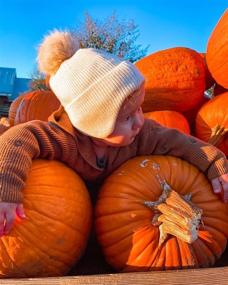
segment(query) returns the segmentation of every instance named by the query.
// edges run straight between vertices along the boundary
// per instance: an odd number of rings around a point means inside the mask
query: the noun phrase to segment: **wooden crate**
[[[228,285],[228,267],[216,267],[218,268],[196,269],[195,270],[189,269],[169,271],[139,272],[141,273],[127,273],[105,274],[88,275],[70,276],[58,277],[40,278],[4,279],[0,280],[0,284],[9,285],[23,285],[21,284],[30,285],[34,285],[38,284],[47,285],[59,285],[88,284],[99,285],[103,284],[114,285],[120,284],[121,285],[135,285],[140,284],[147,285],[159,285],[164,284],[169,285],[200,284],[207,285],[211,284],[216,285]]]

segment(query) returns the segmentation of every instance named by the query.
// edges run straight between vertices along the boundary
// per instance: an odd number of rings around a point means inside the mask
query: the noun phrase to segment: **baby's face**
[[[145,92],[144,87],[144,83],[140,88],[131,94],[124,102],[119,112],[115,126],[115,128],[111,135],[106,138],[102,139],[102,141],[109,145],[116,146],[116,147],[128,145],[134,141],[135,137],[141,129],[144,123],[144,118],[141,106],[144,100]]]

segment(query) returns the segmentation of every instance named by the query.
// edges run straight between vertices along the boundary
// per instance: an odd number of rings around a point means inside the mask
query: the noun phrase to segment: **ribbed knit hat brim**
[[[58,98],[65,109],[74,127],[83,132],[93,137],[100,138],[104,138],[108,136],[113,132],[119,111],[125,99],[143,83],[144,79],[136,67],[131,63],[127,61],[122,61],[117,57],[109,53],[100,50],[92,49],[79,49],[73,56],[62,63],[55,75],[51,76],[50,81],[50,86]]]

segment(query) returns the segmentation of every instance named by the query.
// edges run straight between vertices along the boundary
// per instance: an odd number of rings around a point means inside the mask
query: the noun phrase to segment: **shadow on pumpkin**
[[[195,127],[195,134],[198,138],[215,146],[227,155],[228,155],[228,132],[227,130],[219,129],[219,125],[222,126],[226,122],[221,122],[221,125],[218,119],[217,123],[216,121],[216,117],[215,115],[215,119],[213,127],[211,124],[211,127],[199,113],[196,118]]]
[[[172,252],[169,253],[169,261],[168,258],[165,254],[165,249],[166,245],[161,246],[156,253],[156,258],[154,259],[154,263],[157,263],[156,266],[129,265],[124,268],[124,270],[116,270],[110,265],[106,261],[103,254],[101,249],[96,239],[95,231],[93,231],[89,241],[88,246],[81,260],[75,266],[68,275],[85,275],[104,274],[134,272],[159,271],[188,269],[197,268],[197,266],[191,265],[181,266],[179,263],[179,266],[169,266],[168,263],[174,261],[176,257],[176,262],[180,262],[177,257],[177,256],[172,254]],[[214,265],[213,267],[220,267],[228,265],[228,250],[227,248],[221,257]],[[128,256],[130,257],[131,254],[129,249]],[[178,248],[174,248],[175,251],[178,252]],[[177,238],[170,238],[174,240]],[[127,258],[125,262],[127,265]],[[206,267],[205,265],[200,267]],[[190,251],[192,249],[189,247]]]

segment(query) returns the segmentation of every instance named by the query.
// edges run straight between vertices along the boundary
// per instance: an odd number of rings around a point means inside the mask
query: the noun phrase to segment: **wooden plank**
[[[104,284],[115,285],[119,284],[124,285],[136,284],[152,285],[150,284],[157,285],[164,284],[168,285],[193,284],[202,284],[207,285],[211,284],[216,285],[228,285],[228,267],[217,267],[219,268],[196,269],[192,270],[162,271],[131,273],[105,274],[100,275],[80,276],[53,277],[45,278],[14,279],[1,279],[0,284],[9,285],[35,285],[39,284],[46,285],[59,285],[88,284],[99,285]]]

